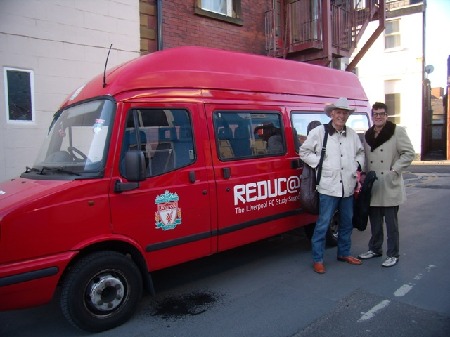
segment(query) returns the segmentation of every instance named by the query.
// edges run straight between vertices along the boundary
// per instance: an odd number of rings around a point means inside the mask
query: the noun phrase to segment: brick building
[[[190,1],[182,0],[163,1],[153,0],[140,0],[141,49],[141,53],[146,53],[158,50],[158,43],[160,44],[159,49],[164,49],[188,45],[195,45],[258,54],[265,54],[265,12],[271,8],[272,0],[260,0],[208,1],[194,0]],[[158,37],[158,19],[161,28]]]

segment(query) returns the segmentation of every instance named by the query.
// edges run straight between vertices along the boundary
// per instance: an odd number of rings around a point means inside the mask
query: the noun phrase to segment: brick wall
[[[259,54],[265,54],[264,17],[264,12],[269,8],[272,1],[268,0],[241,0],[241,12],[242,26],[232,23],[213,18],[195,14],[194,6],[196,0],[173,0],[162,2],[163,22],[162,34],[163,38],[163,49],[173,48],[178,46],[193,45],[238,51]],[[141,0],[141,53],[156,51],[156,0]],[[154,34],[154,39],[149,35]],[[143,9],[147,7],[147,12]],[[143,36],[143,32],[148,35]]]

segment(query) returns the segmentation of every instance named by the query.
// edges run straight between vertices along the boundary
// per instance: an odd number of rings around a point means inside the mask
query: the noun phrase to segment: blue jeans
[[[351,247],[351,236],[353,228],[352,220],[353,214],[353,196],[343,198],[339,197],[334,197],[323,194],[319,194],[320,203],[319,206],[319,216],[317,220],[313,236],[311,241],[312,245],[313,262],[323,262],[323,256],[326,244],[326,236],[330,222],[337,208],[339,211],[339,230],[337,256],[340,257],[349,256]]]

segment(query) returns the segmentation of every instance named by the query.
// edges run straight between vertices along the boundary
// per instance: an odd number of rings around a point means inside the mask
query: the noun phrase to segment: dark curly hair
[[[379,102],[375,102],[372,107],[372,112],[373,114],[373,110],[384,109],[386,113],[388,112],[388,108],[386,104],[384,103]]]

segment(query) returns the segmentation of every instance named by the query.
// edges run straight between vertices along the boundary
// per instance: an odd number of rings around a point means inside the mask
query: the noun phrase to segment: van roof
[[[203,89],[216,89],[266,93],[291,94],[325,97],[346,97],[351,100],[367,100],[365,93],[357,77],[352,73],[290,60],[279,59],[271,57],[200,47],[189,46],[173,48],[156,52],[143,56],[123,64],[107,72],[106,77],[106,85],[103,89],[103,74],[99,75],[87,84],[77,93],[77,97],[65,103],[69,104],[79,100],[101,95],[116,95],[123,92],[146,89],[182,88]]]

